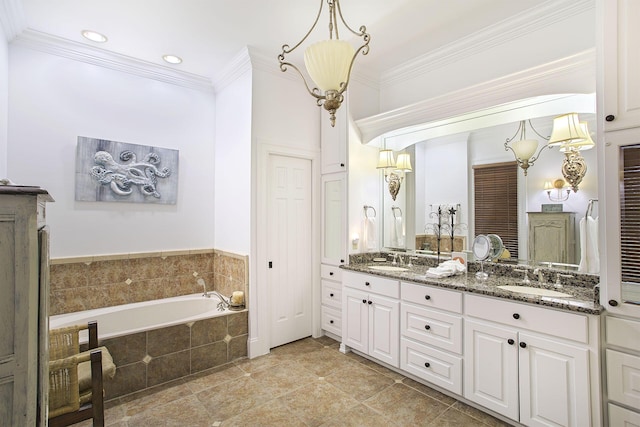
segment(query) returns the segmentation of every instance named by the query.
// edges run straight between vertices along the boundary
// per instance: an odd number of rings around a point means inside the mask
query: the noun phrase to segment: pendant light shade
[[[531,158],[537,150],[538,145],[538,141],[533,139],[524,139],[516,141],[512,142],[512,147],[517,159],[523,160],[527,160]]]
[[[321,91],[336,90],[340,90],[342,84],[346,84],[349,79],[349,72],[352,60],[355,54],[355,50],[352,45],[345,41],[332,39],[321,41],[313,44],[306,49],[304,55],[304,60],[305,66],[311,78]]]

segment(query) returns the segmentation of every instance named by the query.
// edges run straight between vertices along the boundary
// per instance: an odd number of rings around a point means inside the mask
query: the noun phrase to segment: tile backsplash
[[[159,252],[73,258],[52,259],[50,263],[50,315],[54,315],[196,293],[204,290],[195,281],[199,278],[203,278],[207,285],[207,290],[215,290],[226,296],[230,296],[233,291],[241,290],[248,296],[248,256],[234,254],[213,249],[163,253]]]

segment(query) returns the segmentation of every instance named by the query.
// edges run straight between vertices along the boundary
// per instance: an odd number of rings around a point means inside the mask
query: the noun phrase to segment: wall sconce
[[[514,153],[518,166],[523,169],[524,175],[527,176],[527,169],[534,164],[540,154],[548,145],[548,144],[543,145],[539,152],[534,156],[538,146],[538,141],[535,139],[526,139],[526,121],[522,119],[516,132],[513,137],[507,138],[504,144],[506,151],[510,150]],[[532,125],[530,120],[528,120],[530,127],[538,136],[546,141],[548,139],[539,134]],[[519,135],[520,139],[516,141],[513,140]]]
[[[388,188],[392,198],[395,201],[403,180],[405,173],[412,171],[410,156],[408,153],[400,153],[396,162],[393,155],[393,151],[388,149],[382,149],[379,154],[378,169],[383,169],[385,180],[388,184]]]
[[[304,53],[304,63],[309,75],[317,87],[311,89],[304,76],[297,66],[285,61],[285,54],[291,53],[307,39],[316,26],[322,13],[323,5],[325,0],[320,0],[320,8],[313,24],[305,36],[292,48],[286,44],[282,46],[282,53],[278,55],[281,71],[286,72],[289,66],[300,74],[309,93],[315,98],[318,106],[323,106],[330,114],[331,126],[335,126],[335,113],[344,99],[343,94],[347,88],[355,58],[361,51],[363,55],[368,54],[370,37],[365,26],[360,26],[357,32],[350,28],[342,16],[339,0],[327,0],[329,20],[329,40],[319,41],[307,47]],[[356,51],[350,43],[339,39],[338,24],[338,16],[345,28],[358,37],[362,37],[363,43]]]
[[[561,202],[566,201],[569,197],[571,189],[567,188],[565,189],[566,182],[562,179],[557,179],[553,181],[546,181],[544,185],[544,189],[548,196],[549,200],[556,202]],[[554,196],[552,193],[554,189],[556,190]],[[563,194],[564,191],[567,194]]]
[[[580,122],[577,113],[570,113],[554,118],[553,130],[548,146],[560,146],[559,150],[565,154],[561,169],[565,179],[570,185],[574,192],[578,192],[578,186],[586,174],[587,170],[586,162],[579,151],[590,149],[594,147],[595,143],[589,134],[587,122]]]

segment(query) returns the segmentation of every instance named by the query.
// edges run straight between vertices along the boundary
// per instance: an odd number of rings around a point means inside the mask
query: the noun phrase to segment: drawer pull
[[[521,316],[517,313],[514,313],[513,316],[514,319],[519,319],[520,317]]]
[[[370,306],[372,303],[372,301],[369,300],[368,303]]]
[[[330,276],[334,275],[334,272],[329,272],[329,275],[332,275]]]
[[[519,346],[524,349],[525,347],[526,349],[527,345],[525,342],[521,342],[520,341]]]
[[[430,363],[429,362],[425,362],[424,365],[427,369],[428,368],[430,367]]]
[[[425,325],[425,329],[428,330],[430,330],[431,326],[430,328],[430,325]]]
[[[370,286],[370,282],[365,282],[365,286]]]
[[[329,323],[332,324],[334,323],[334,320],[330,320]]]
[[[425,295],[425,300],[430,300],[431,299],[430,295]]]
[[[516,342],[512,339],[508,339],[508,341],[507,341],[509,345],[512,345]]]
[[[619,304],[618,303],[617,301],[612,299],[613,300],[609,300],[608,303],[610,306],[615,307]]]

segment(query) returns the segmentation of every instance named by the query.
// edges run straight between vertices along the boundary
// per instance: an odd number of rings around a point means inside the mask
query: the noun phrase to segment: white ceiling
[[[174,54],[183,58],[183,64],[172,66],[178,70],[209,78],[216,76],[246,45],[272,58],[275,66],[283,44],[295,45],[309,29],[323,0],[27,0],[1,0],[16,3],[24,22],[22,28],[79,43],[96,46],[109,51],[155,64],[167,66],[161,59],[163,54]],[[379,77],[382,72],[482,29],[546,2],[542,0],[342,0],[341,5],[345,20],[354,30],[364,24],[371,35],[370,54],[356,62],[355,70],[373,77]],[[85,28],[105,34],[109,39],[107,43],[97,45],[84,39],[80,33]],[[312,41],[327,38],[326,4]],[[347,31],[340,26],[342,39]]]

